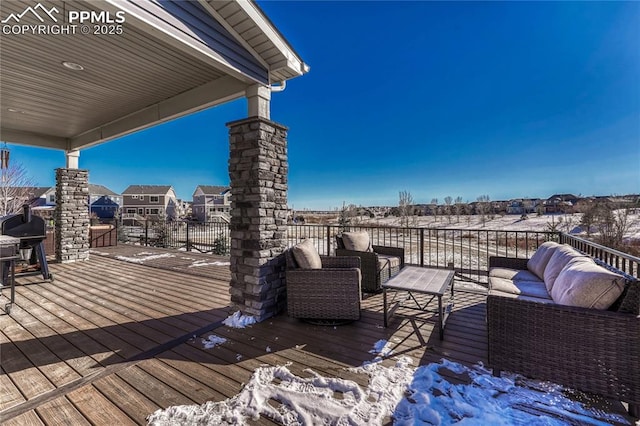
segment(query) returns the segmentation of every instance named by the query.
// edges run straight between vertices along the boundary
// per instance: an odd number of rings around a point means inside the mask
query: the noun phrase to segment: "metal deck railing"
[[[292,246],[306,238],[312,239],[321,254],[333,255],[335,251],[335,235],[341,232],[363,230],[368,232],[374,245],[403,247],[405,251],[405,263],[429,267],[454,269],[458,279],[483,284],[487,282],[489,256],[501,256],[527,258],[545,241],[555,241],[571,245],[577,249],[631,276],[639,277],[640,258],[573,236],[559,232],[545,231],[518,231],[475,229],[426,228],[418,227],[313,225],[294,224],[288,226],[287,245]],[[231,246],[229,224],[217,222],[202,223],[177,221],[171,222],[156,222],[146,221],[143,227],[123,227],[120,233],[121,240],[144,245],[208,252],[225,255]]]

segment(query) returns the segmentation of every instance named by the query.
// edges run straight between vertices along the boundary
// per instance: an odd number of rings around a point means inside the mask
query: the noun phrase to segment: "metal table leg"
[[[383,306],[384,324],[385,329],[388,326],[387,309],[388,308],[387,303],[387,289],[385,288],[383,288]]]

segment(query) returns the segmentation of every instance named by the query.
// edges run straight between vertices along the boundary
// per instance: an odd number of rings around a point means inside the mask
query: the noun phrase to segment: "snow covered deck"
[[[95,250],[87,262],[49,265],[56,281],[42,283],[38,276],[19,278],[16,300],[11,316],[0,314],[1,363],[0,388],[0,420],[4,425],[47,424],[145,424],[147,417],[157,410],[182,405],[202,404],[208,401],[225,401],[241,393],[256,370],[264,371],[265,366],[287,366],[289,372],[299,378],[314,377],[309,368],[322,377],[341,379],[329,392],[338,396],[337,388],[347,383],[355,383],[363,389],[373,388],[372,373],[353,370],[381,355],[390,354],[378,365],[394,368],[399,357],[412,359],[414,367],[440,362],[443,358],[470,367],[487,359],[484,295],[458,291],[454,311],[449,318],[444,342],[439,340],[435,321],[394,318],[387,329],[383,328],[382,295],[364,299],[362,320],[336,327],[312,325],[288,318],[285,314],[244,328],[229,327],[221,322],[232,314],[229,308],[229,270],[224,257],[124,245]],[[522,415],[545,413],[556,419],[565,415],[556,408],[524,403],[515,410]],[[452,384],[465,383],[468,374],[452,368],[439,371]],[[597,420],[570,410],[567,419]],[[275,424],[262,416],[249,424]],[[606,406],[608,412],[622,412],[621,406]],[[271,393],[271,407],[279,406]],[[383,422],[390,421],[389,414],[384,414]],[[614,418],[627,425],[621,415]],[[348,400],[346,394],[335,398]],[[283,382],[281,375],[273,383]]]

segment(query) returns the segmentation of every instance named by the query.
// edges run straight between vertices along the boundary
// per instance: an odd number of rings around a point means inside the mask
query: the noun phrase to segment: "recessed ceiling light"
[[[84,67],[81,65],[73,62],[65,61],[61,63],[63,64],[62,65],[68,69],[76,71],[80,71],[84,70]]]

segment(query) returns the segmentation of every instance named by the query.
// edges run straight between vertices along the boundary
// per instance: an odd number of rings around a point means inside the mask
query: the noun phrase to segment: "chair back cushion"
[[[544,271],[544,281],[548,292],[551,294],[555,281],[562,270],[572,259],[577,258],[589,259],[588,256],[583,255],[569,245],[564,244],[559,247],[557,247],[551,256]]]
[[[544,271],[551,257],[555,251],[561,245],[557,243],[549,241],[541,244],[528,261],[527,264],[527,268],[540,279],[544,281]]]
[[[311,239],[306,239],[291,248],[291,250],[294,258],[299,267],[303,269],[322,269],[322,262],[318,252]]]
[[[370,239],[368,232],[364,231],[358,231],[356,232],[342,232],[342,240],[344,244],[345,249],[354,251],[373,252]]]
[[[563,305],[591,308],[604,310],[609,308],[622,294],[625,284],[625,278],[598,265],[590,259],[578,257],[568,262],[556,279],[551,291],[552,299],[557,303]]]

